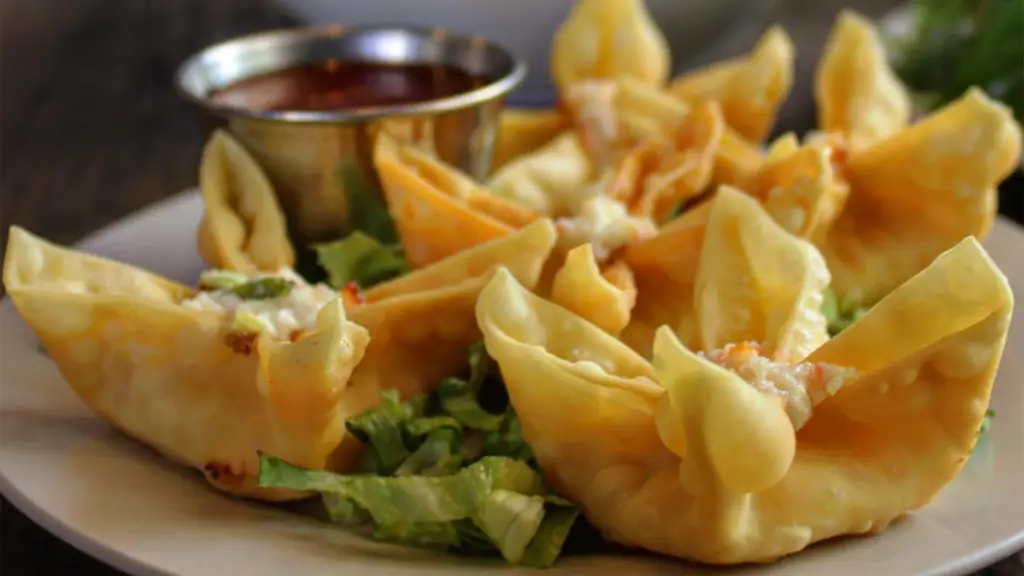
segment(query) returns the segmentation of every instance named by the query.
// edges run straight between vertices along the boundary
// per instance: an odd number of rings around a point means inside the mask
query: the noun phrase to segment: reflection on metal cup
[[[382,129],[409,143],[427,150],[474,177],[483,178],[489,170],[504,97],[523,80],[526,67],[505,50],[481,38],[454,34],[445,30],[398,27],[370,27],[350,28],[334,26],[261,33],[214,45],[187,60],[179,69],[175,82],[181,95],[200,109],[205,131],[224,126],[247,147],[271,178],[286,217],[293,243],[300,250],[311,243],[336,239],[349,232],[361,207],[352,198],[381,198],[372,159],[375,136]],[[470,90],[427,101],[323,110],[283,110],[241,106],[217,101],[209,96],[244,80],[304,65],[332,60],[356,63],[442,66],[457,69],[479,80]]]

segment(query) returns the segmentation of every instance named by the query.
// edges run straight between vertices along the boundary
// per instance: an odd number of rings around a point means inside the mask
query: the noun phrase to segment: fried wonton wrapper
[[[322,469],[344,433],[344,414],[340,411],[350,374],[362,357],[369,338],[366,329],[347,320],[340,298],[332,300],[318,312],[315,329],[296,342],[277,340],[261,333],[242,343],[222,313],[182,306],[196,291],[130,266],[56,246],[12,226],[4,266],[3,282],[20,314],[32,328],[72,389],[94,413],[130,436],[158,450],[172,460],[202,471],[213,486],[231,494],[269,500],[290,500],[302,494],[257,486],[258,450],[278,455],[299,466]]]
[[[680,205],[700,195],[710,183],[716,155],[723,132],[723,123],[718,103],[702,102],[696,104],[680,123],[662,133],[645,140],[626,156],[618,168],[612,185],[611,196],[626,203],[634,214],[651,217],[659,223],[672,216]]]
[[[198,251],[205,262],[214,267],[239,271],[250,274],[262,271],[269,272],[293,265],[295,256],[287,234],[285,219],[272,186],[265,173],[243,146],[222,130],[216,130],[204,148],[200,168],[200,185],[205,213],[197,231]]]
[[[844,161],[845,149],[831,138],[817,138],[801,146],[793,133],[788,133],[773,142],[768,151],[765,162],[758,174],[751,179],[745,189],[761,202],[767,212],[788,232],[799,237],[819,241],[836,220],[844,207],[849,193],[849,187],[839,170]]]
[[[474,180],[454,167],[426,155],[412,147],[400,144],[386,134],[380,134],[377,138],[374,153],[374,161],[391,216],[394,220],[409,265],[415,269],[441,260],[469,247],[500,237],[535,220],[538,214],[513,202],[482,190]]]
[[[643,0],[579,0],[556,33],[551,45],[550,68],[554,83],[563,92],[571,85],[582,80],[628,77],[650,85],[661,86],[668,77],[671,56],[665,39],[647,11]]]
[[[351,320],[366,328],[372,337],[363,359],[355,369],[339,411],[346,418],[379,405],[381,391],[395,388],[403,399],[430,392],[443,378],[456,375],[465,367],[465,350],[481,337],[473,315],[477,296],[500,266],[531,290],[536,284],[556,242],[555,227],[545,218],[503,237],[473,247],[431,265],[377,286],[364,293],[365,305],[354,307],[349,313]],[[350,472],[363,445],[355,437],[347,437],[331,461],[331,469],[342,472]]]
[[[495,146],[491,171],[495,172],[514,159],[533,152],[548,143],[571,127],[571,120],[562,110],[505,109],[501,114],[498,137]]]
[[[781,27],[774,26],[765,33],[747,56],[718,63],[685,74],[671,81],[669,88],[672,93],[688,102],[707,101],[716,101],[721,104],[726,124],[741,136],[752,142],[760,142],[768,135],[779,110],[792,89],[795,53],[792,41]]]
[[[824,54],[818,63],[814,81],[814,93],[818,116],[819,128],[827,132],[838,132],[844,135],[852,152],[859,151],[904,129],[910,121],[911,101],[908,92],[889,65],[884,47],[872,23],[861,15],[845,9],[839,16],[827,43]]]
[[[689,346],[699,350],[719,348],[736,340],[740,332],[760,342],[766,354],[775,359],[788,361],[800,359],[827,339],[826,320],[820,312],[823,291],[831,280],[822,256],[811,244],[792,235],[775,222],[753,198],[734,189],[722,187],[711,201],[667,226],[655,238],[632,245],[626,251],[625,260],[635,271],[638,288],[637,304],[631,321],[621,339],[646,357],[650,352],[655,328],[668,324]]]
[[[562,266],[554,278],[549,299],[588,320],[610,334],[616,335],[628,324],[637,293],[632,273],[622,261],[609,266],[603,274],[595,257],[591,244],[584,244],[569,251]]]
[[[851,189],[844,209],[820,246],[832,272],[837,296],[851,304],[871,304],[922,269],[940,253],[970,234],[982,239],[990,229],[997,211],[997,185],[1017,167],[1021,151],[1021,130],[1009,108],[987,97],[979,89],[971,89],[962,97],[905,130],[849,157],[846,173]]]
[[[592,166],[576,132],[568,131],[529,154],[516,158],[494,173],[485,183],[486,189],[493,194],[509,200],[539,214],[558,216],[573,212],[577,209],[583,195],[588,195],[587,186],[592,174]]]
[[[831,379],[815,401],[814,413],[802,428],[785,412],[786,397],[742,378],[743,368],[728,369],[688,351],[666,327],[657,332],[653,367],[612,337],[568,311],[530,293],[500,272],[482,293],[476,310],[488,352],[498,363],[524,434],[553,489],[581,506],[586,519],[607,538],[631,546],[712,564],[772,561],[821,540],[841,535],[881,532],[897,518],[928,503],[963,467],[977,440],[1009,326],[1013,297],[1007,282],[974,238],[968,238],[898,289],[840,335],[819,348],[800,366],[772,362],[773,370],[845,373],[846,382],[836,390]]]
[[[691,106],[660,87],[646,85],[634,79],[621,77],[611,80],[593,80],[580,82],[571,86],[562,94],[563,104],[571,115],[584,147],[597,170],[615,168],[625,156],[644,140],[661,137],[685,121],[691,113]],[[723,125],[714,156],[714,180],[721,184],[742,184],[755,174],[764,161],[757,148]],[[692,121],[694,126],[709,125],[709,105],[705,105]],[[710,142],[699,140],[694,144],[698,148]],[[721,111],[717,109],[716,114],[721,124]]]

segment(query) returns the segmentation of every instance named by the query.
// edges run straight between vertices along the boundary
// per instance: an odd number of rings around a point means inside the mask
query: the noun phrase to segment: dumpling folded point
[[[792,41],[781,27],[775,26],[766,32],[747,56],[714,64],[685,74],[673,80],[668,89],[675,95],[689,102],[716,101],[721,104],[726,124],[742,137],[751,142],[759,142],[768,136],[779,110],[792,89],[795,57]]]
[[[800,358],[827,339],[826,320],[820,312],[823,291],[831,280],[823,258],[814,245],[785,231],[753,197],[728,187],[721,187],[711,200],[662,228],[657,237],[629,246],[623,258],[636,274],[638,294],[630,325],[621,334],[624,342],[649,357],[655,329],[668,324],[684,342],[696,349],[715,349],[735,340],[738,333],[755,334],[767,354],[778,359]]]
[[[199,176],[204,212],[197,234],[198,251],[206,263],[216,268],[240,271],[250,274],[277,270],[294,265],[295,255],[287,234],[285,218],[269,179],[255,160],[240,143],[223,130],[218,130],[210,137],[203,151]]]
[[[551,75],[555,83],[563,93],[570,85],[583,80],[607,79],[629,77],[643,83],[657,86],[663,84],[668,76],[671,56],[667,42],[648,12],[642,0],[579,0],[556,33],[551,45],[550,62]]]
[[[411,147],[400,143],[383,133],[377,136],[374,152],[374,161],[389,211],[394,221],[408,263],[414,269],[439,261],[477,244],[498,238],[535,220],[539,215],[521,205],[485,191],[473,179],[454,168]]]
[[[911,111],[910,95],[889,65],[884,47],[872,23],[865,17],[846,9],[838,17],[816,70],[814,81],[814,93],[818,116],[819,130],[842,133],[852,151],[859,151],[904,129],[909,124]]]

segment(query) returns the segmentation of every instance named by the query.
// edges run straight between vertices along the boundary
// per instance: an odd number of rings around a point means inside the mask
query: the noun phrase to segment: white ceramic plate
[[[0,304],[0,489],[16,506],[53,533],[99,559],[133,574],[192,575],[244,573],[250,576],[291,574],[310,575],[398,576],[404,574],[519,574],[533,571],[509,568],[499,561],[472,560],[375,543],[287,511],[227,498],[207,487],[200,475],[171,465],[93,417],[65,385],[51,361],[38,350],[37,342],[8,300]],[[1024,546],[1024,308],[1018,306],[991,403],[997,415],[992,429],[960,475],[935,501],[878,537],[847,539],[819,545],[774,565],[736,570],[706,570],[648,556],[565,558],[548,574],[633,575],[679,573],[820,575],[824,574],[963,574],[991,563]],[[194,233],[202,209],[198,195],[190,192],[151,207],[87,239],[80,248],[148,268],[183,282],[192,282],[202,266],[195,252]],[[1004,221],[997,224],[986,244],[989,251],[1010,278],[1016,294],[1024,296],[1024,231]]]

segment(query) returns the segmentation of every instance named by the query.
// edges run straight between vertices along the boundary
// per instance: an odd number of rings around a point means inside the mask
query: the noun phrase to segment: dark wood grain
[[[170,84],[174,68],[188,55],[209,43],[245,33],[293,23],[263,0],[8,0],[2,2],[0,49],[3,59],[0,107],[0,230],[15,222],[60,243],[72,242],[86,233],[195,183],[201,140],[190,111],[179,102]],[[121,574],[60,542],[3,500],[0,509],[0,574],[7,576],[42,575],[112,576]],[[792,0],[790,11],[779,16],[796,41],[800,58],[796,95],[782,116],[784,128],[804,128],[812,119],[807,94],[809,70],[840,2]],[[1003,211],[1024,220],[1024,189],[1019,180],[1004,192]],[[862,8],[874,16],[894,4],[894,0],[862,0]],[[195,222],[181,222],[184,233],[192,233]],[[0,251],[6,245],[6,234],[0,234]]]
[[[3,58],[0,108],[0,230],[15,222],[58,242],[71,242],[99,227],[194,184],[202,141],[192,113],[178,99],[170,82],[175,69],[188,55],[213,42],[262,29],[294,25],[270,3],[256,0],[5,0],[1,5],[0,53]],[[0,506],[0,574],[7,576],[51,575],[112,576],[123,574],[64,544],[26,518],[4,498]],[[183,221],[182,227],[192,233],[196,223]],[[0,249],[7,244],[3,232]]]

